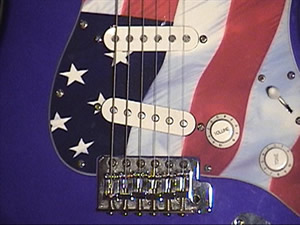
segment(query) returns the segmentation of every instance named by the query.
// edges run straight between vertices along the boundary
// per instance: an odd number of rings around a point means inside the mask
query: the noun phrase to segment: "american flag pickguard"
[[[96,175],[97,157],[111,154],[111,134],[112,124],[103,116],[102,105],[113,96],[113,77],[115,76],[115,97],[145,104],[189,112],[195,119],[195,126],[192,133],[185,136],[131,126],[126,130],[123,124],[114,124],[114,156],[122,156],[125,152],[131,156],[190,156],[198,158],[201,164],[201,176],[227,178],[252,184],[267,191],[299,216],[300,212],[300,138],[300,82],[299,63],[295,59],[299,52],[299,46],[291,37],[292,27],[295,22],[291,17],[293,10],[299,10],[299,5],[292,0],[253,0],[249,1],[233,0],[170,0],[145,0],[144,5],[141,0],[118,0],[118,16],[115,15],[116,7],[114,0],[85,0],[75,28],[59,64],[53,85],[50,104],[49,124],[54,146],[60,158],[66,165],[80,174]],[[116,25],[116,18],[119,27],[155,27],[170,30],[168,35],[156,36],[170,41],[169,50],[135,51],[117,51],[116,55],[105,44],[105,33]],[[197,44],[190,50],[171,51],[172,45],[182,39],[186,43],[194,41],[190,36],[178,37],[171,32],[177,28],[191,27],[197,35]],[[171,119],[159,118],[169,126],[173,125]],[[153,41],[146,38],[139,42]],[[157,118],[151,117],[154,123]]]

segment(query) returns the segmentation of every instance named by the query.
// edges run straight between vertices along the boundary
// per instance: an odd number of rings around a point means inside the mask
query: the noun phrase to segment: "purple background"
[[[216,223],[229,224],[235,216],[243,212],[249,212],[257,214],[274,223],[300,223],[300,219],[286,207],[268,193],[256,187],[236,181],[221,179],[205,179],[213,184],[215,193],[215,207],[211,214],[181,218],[177,216],[167,218],[163,216],[152,217],[148,215],[140,218],[132,215],[125,218],[121,216],[110,216],[96,211],[96,177],[89,177],[77,174],[66,167],[58,158],[52,145],[48,128],[49,97],[54,76],[58,63],[77,18],[81,0],[22,0],[8,0],[6,7],[6,21],[0,33],[0,150],[0,223],[120,223],[124,224],[141,223],[177,223],[181,224],[190,223]],[[298,41],[295,46],[299,51],[299,30],[293,33],[293,41]],[[299,21],[298,15],[294,15],[295,20]]]

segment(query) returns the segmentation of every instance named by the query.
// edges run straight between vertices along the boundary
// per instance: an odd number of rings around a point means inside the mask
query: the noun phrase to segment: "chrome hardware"
[[[80,20],[80,23],[79,24],[81,29],[83,29],[83,30],[87,28],[88,26],[88,22],[84,20]]]
[[[64,91],[61,89],[60,89],[55,92],[57,97],[60,98],[62,98],[64,95]]]
[[[263,218],[251,213],[243,213],[238,216],[232,221],[231,225],[259,225],[257,224],[264,225],[271,225],[271,223],[267,221]]]
[[[296,77],[295,72],[291,71],[290,72],[289,71],[287,75],[288,79],[292,80]]]
[[[266,76],[262,74],[261,73],[258,77],[258,81],[262,82],[262,83],[266,80]]]
[[[212,186],[208,183],[199,181],[200,168],[199,161],[192,158],[170,157],[141,157],[125,157],[131,163],[126,163],[126,168],[124,165],[124,157],[114,157],[112,161],[115,162],[113,168],[110,167],[110,156],[104,156],[98,159],[98,210],[111,213],[120,212],[126,216],[130,211],[141,217],[144,213],[149,213],[154,216],[161,212],[168,216],[172,214],[177,214],[182,216],[186,214],[203,212],[210,212],[212,208]]]

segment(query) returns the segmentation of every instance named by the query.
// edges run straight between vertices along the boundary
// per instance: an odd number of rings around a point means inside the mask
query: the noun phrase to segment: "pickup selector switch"
[[[211,118],[208,123],[206,129],[206,135],[209,142],[214,146],[218,148],[228,148],[234,145],[237,141],[239,137],[240,133],[240,128],[238,122],[231,116],[227,114],[218,114]]]

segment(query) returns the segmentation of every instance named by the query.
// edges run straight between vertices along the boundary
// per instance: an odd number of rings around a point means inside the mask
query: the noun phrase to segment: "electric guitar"
[[[255,0],[251,1],[225,0],[212,1],[191,0],[84,0],[79,15],[56,71],[51,91],[48,122],[53,147],[64,167],[59,168],[67,181],[69,177],[78,181],[68,191],[77,198],[60,200],[84,211],[73,216],[81,221],[88,217],[90,222],[101,223],[113,223],[121,221],[143,223],[230,223],[239,213],[255,213],[273,223],[291,223],[299,221],[300,206],[299,149],[300,120],[299,25],[299,2],[287,0]],[[87,190],[91,196],[88,201],[75,194]],[[59,215],[60,221],[75,221],[65,216]],[[48,200],[50,205],[55,202],[54,198]]]

